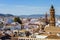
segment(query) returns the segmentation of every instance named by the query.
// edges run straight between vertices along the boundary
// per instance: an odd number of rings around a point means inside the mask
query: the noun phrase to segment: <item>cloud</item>
[[[15,15],[45,14],[47,12],[49,13],[49,7],[42,7],[42,6],[26,6],[26,5],[4,5],[2,6],[2,5],[0,5],[0,13],[3,13],[6,14],[9,13],[9,14],[14,14]],[[57,11],[60,12],[60,11]],[[57,9],[58,10],[58,9]],[[60,10],[60,9],[59,10]]]

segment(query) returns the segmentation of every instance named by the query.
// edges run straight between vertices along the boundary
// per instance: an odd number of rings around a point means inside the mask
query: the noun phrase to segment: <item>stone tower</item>
[[[46,12],[45,17],[45,22],[47,26],[48,23],[48,14]]]
[[[53,6],[53,4],[50,9],[50,23],[49,21],[50,25],[49,23],[50,26],[55,26],[55,10]]]

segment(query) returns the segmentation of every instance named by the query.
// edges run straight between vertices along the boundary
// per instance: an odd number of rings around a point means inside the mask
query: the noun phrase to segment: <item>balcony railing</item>
[[[60,39],[47,39],[35,38],[18,38],[18,40],[60,40]]]
[[[46,39],[36,38],[32,38],[20,37],[12,37],[12,39],[10,40],[60,40],[60,39],[52,39],[44,38]]]

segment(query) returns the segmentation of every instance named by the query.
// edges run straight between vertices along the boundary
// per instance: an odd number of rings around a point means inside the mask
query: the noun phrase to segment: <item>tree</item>
[[[30,37],[28,36],[32,34],[28,31],[25,31],[26,36],[28,37]]]
[[[20,18],[19,17],[15,17],[14,20],[14,22],[18,22],[18,23],[22,24],[22,22]]]
[[[21,29],[24,29],[24,25],[23,27],[22,22],[20,18],[19,17],[15,17],[14,20],[14,22],[19,22],[17,23],[21,24]]]
[[[3,28],[4,25],[2,21],[0,24],[0,28]]]

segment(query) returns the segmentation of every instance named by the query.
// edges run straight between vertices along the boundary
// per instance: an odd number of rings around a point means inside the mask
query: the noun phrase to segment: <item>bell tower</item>
[[[46,13],[45,16],[45,20],[47,26],[48,23],[48,14]]]
[[[50,9],[50,20],[49,25],[51,26],[55,26],[55,10],[53,6],[53,4]]]

